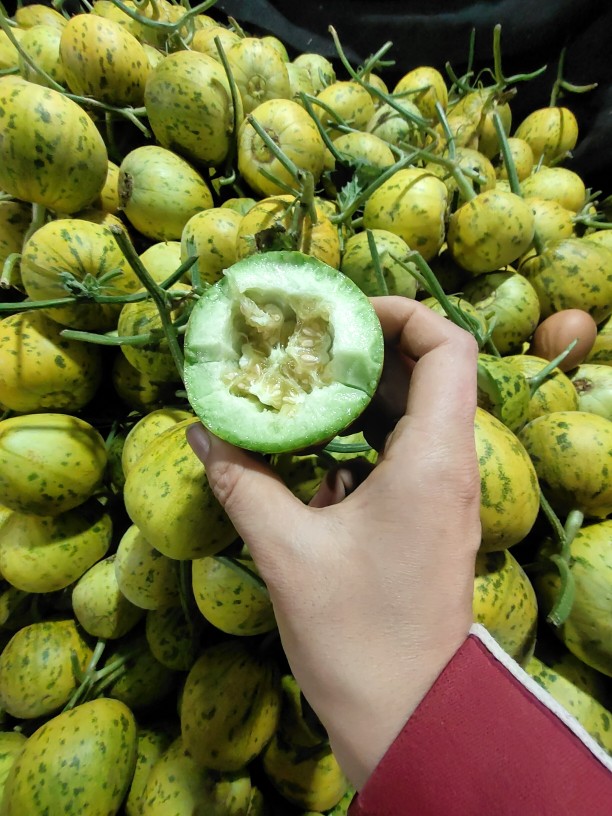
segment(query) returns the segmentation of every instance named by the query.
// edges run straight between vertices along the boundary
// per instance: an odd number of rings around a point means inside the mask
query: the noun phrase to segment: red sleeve
[[[489,816],[610,816],[612,812],[612,760],[559,705],[512,661],[480,626],[476,626],[402,730],[349,808],[349,816],[472,816],[480,813]]]

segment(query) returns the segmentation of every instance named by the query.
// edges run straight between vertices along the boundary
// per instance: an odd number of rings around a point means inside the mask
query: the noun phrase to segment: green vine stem
[[[29,226],[24,236],[23,244],[24,246],[29,239],[38,229],[44,225],[47,212],[45,207],[42,204],[32,203],[32,218]]]
[[[408,254],[408,264],[396,256],[390,255],[394,260],[415,278],[421,287],[438,301],[451,321],[474,336],[480,348],[486,347],[487,335],[482,332],[481,326],[476,319],[459,308],[447,296],[431,268],[419,252],[413,251]]]
[[[518,82],[528,81],[535,78],[543,73],[547,70],[547,64],[532,72],[513,75],[509,77],[505,76],[502,69],[501,54],[501,24],[496,24],[493,30],[493,47],[494,73],[496,88],[501,89]]]
[[[171,300],[168,293],[153,279],[141,260],[129,238],[122,227],[112,224],[109,228],[120,248],[134,272],[151,297],[157,308],[170,351],[181,379],[183,379],[184,369],[184,356],[170,314]]]
[[[213,40],[229,84],[232,103],[233,123],[231,147],[226,158],[224,175],[220,183],[231,183],[236,177],[234,166],[237,152],[237,136],[239,127],[238,112],[240,105],[240,94],[234,78],[232,70],[219,37],[215,36]]]
[[[106,641],[102,639],[98,639],[84,673],[80,668],[76,654],[72,652],[71,659],[73,673],[79,684],[74,692],[64,707],[63,712],[68,711],[87,699],[96,677],[97,665],[101,658],[106,647]]]
[[[5,259],[0,276],[0,288],[9,288],[12,286],[13,272],[21,260],[21,253],[11,253]]]
[[[327,29],[330,33],[340,60],[342,64],[352,79],[366,89],[370,94],[375,96],[395,109],[400,115],[416,124],[420,130],[433,136],[435,135],[427,120],[408,111],[402,107],[392,95],[386,93],[376,86],[365,81],[360,73],[353,68],[345,54],[340,42],[338,35],[334,27],[330,25]],[[378,53],[384,52],[393,45],[390,41],[380,48]]]
[[[581,94],[593,90],[597,87],[597,83],[593,83],[584,85],[576,85],[567,81],[563,77],[566,53],[565,46],[561,51],[558,63],[557,75],[551,91],[550,101],[549,103],[550,107],[555,107],[559,99],[563,96],[563,92],[577,93]]]
[[[569,512],[564,527],[541,490],[540,495],[540,506],[551,526],[560,551],[549,556],[549,560],[555,565],[559,573],[561,585],[553,606],[547,616],[547,620],[553,627],[559,627],[566,621],[571,611],[575,595],[575,582],[570,567],[570,553],[571,545],[584,520],[584,514],[575,508]]]
[[[505,131],[498,111],[494,111],[492,117],[508,177],[509,182],[512,193],[522,198],[522,191],[520,183]],[[538,255],[541,255],[545,249],[543,241],[535,230],[533,238],[533,245]]]
[[[372,230],[367,229],[366,234],[370,253],[372,260],[377,281],[380,295],[389,295],[388,289],[381,266],[379,255]]]
[[[528,378],[528,382],[530,390],[530,396],[533,397],[537,390],[549,376],[567,356],[576,345],[578,341],[577,337],[558,355],[546,365],[536,374]]]

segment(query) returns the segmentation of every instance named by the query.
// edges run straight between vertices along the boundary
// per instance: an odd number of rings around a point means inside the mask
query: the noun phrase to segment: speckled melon
[[[92,119],[78,104],[56,90],[45,88],[15,76],[0,77],[0,188],[21,200],[42,205],[58,212],[75,213],[90,204],[103,188],[107,172],[108,158],[105,144]]]
[[[72,16],[62,31],[60,46],[61,60],[68,86],[73,93],[82,96],[88,96],[116,106],[142,106],[144,99],[144,90],[150,67],[143,45],[120,23],[92,14],[84,13]]]
[[[481,553],[477,555],[473,600],[473,608],[474,620],[484,626],[507,653],[520,663],[524,663],[532,655],[535,643],[538,609],[535,590],[516,558],[507,550],[501,552]]]
[[[190,448],[185,435],[186,427],[197,420],[193,419],[178,423],[158,436],[155,444],[148,447],[128,474],[124,490],[125,506],[130,517],[153,547],[168,557],[178,559],[194,558],[215,554],[230,544],[237,536],[230,521],[211,491],[203,465]]]
[[[14,634],[0,656],[0,703],[3,709],[14,717],[29,719],[53,714],[66,704],[78,685],[74,670],[75,662],[83,672],[92,656],[92,649],[72,619],[42,621],[26,626]]]
[[[280,684],[275,666],[270,660],[259,656],[239,639],[231,639],[206,648],[192,667],[185,682],[180,711],[182,738],[186,749],[199,765],[219,771],[238,771],[260,754],[276,730],[281,704]]]
[[[19,512],[43,515],[56,515],[78,506],[92,496],[102,483],[107,462],[107,455],[103,439],[97,430],[84,420],[71,415],[50,413],[40,414],[34,413],[10,418],[0,421],[0,503]]]
[[[130,784],[136,761],[136,724],[132,713],[122,702],[101,698],[78,706],[51,719],[31,735],[9,773],[0,810],[1,816],[15,816],[51,814],[64,814],[68,816],[116,816]]]
[[[480,516],[482,528],[481,551],[502,550],[519,542],[527,535],[534,523],[539,510],[539,490],[536,473],[527,453],[518,438],[501,422],[483,409],[477,408],[475,423],[475,435],[481,482]]]
[[[135,525],[130,525],[119,542],[114,563],[116,577],[119,588],[125,597],[138,607],[145,609],[152,609],[177,605],[179,601],[178,571],[176,563],[154,549]]]

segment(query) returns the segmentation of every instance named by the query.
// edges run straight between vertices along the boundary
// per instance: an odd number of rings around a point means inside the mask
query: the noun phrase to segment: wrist
[[[467,630],[464,637],[447,650],[435,657],[419,658],[418,665],[401,664],[401,669],[371,685],[368,689],[349,691],[329,709],[334,713],[328,718],[322,717],[334,755],[346,776],[357,790],[361,789],[405,725],[467,637]]]

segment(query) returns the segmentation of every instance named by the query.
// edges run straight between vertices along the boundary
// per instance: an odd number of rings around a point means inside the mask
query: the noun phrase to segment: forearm
[[[612,812],[612,760],[558,704],[499,649],[482,627],[473,627],[473,633],[447,666],[370,777],[349,811],[350,816],[465,816],[478,813],[512,816],[536,813],[540,816],[604,816]]]

